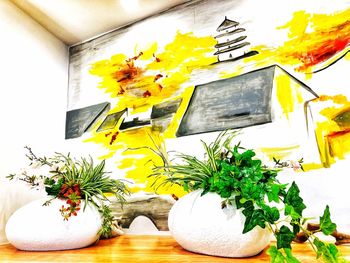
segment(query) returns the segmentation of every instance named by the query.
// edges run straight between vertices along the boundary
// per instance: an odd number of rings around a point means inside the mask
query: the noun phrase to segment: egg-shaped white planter
[[[45,190],[28,189],[28,186],[20,182],[10,181],[6,179],[0,177],[0,245],[3,243],[8,243],[5,232],[5,228],[8,220],[14,212],[23,206],[35,200],[37,200],[47,196]]]
[[[240,209],[238,210],[232,206],[222,209],[221,204],[223,199],[218,195],[214,193],[207,193],[201,197],[201,189],[188,194],[177,201],[172,208],[169,214],[168,222],[170,231],[175,240],[185,249],[193,252],[210,255],[226,257],[247,257],[255,255],[262,251],[270,242],[271,233],[267,228],[263,229],[258,226],[246,234],[242,234],[245,218]]]
[[[48,206],[42,206],[49,198],[44,198],[32,202],[18,209],[9,219],[6,226],[6,235],[8,240],[12,245],[21,250],[38,251],[61,250],[73,249],[85,247],[94,243],[98,238],[98,231],[100,230],[102,222],[101,217],[95,206],[88,204],[84,210],[84,201],[81,202],[81,210],[77,212],[77,216],[71,216],[66,222],[63,218],[59,210],[63,205],[67,206],[64,200],[53,199]]]

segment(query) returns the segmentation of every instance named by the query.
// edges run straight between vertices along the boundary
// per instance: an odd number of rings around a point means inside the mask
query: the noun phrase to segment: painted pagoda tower
[[[225,16],[224,20],[219,26],[216,30],[219,34],[215,36],[218,42],[214,47],[218,50],[213,54],[218,56],[218,62],[230,60],[238,60],[250,56],[258,54],[258,51],[250,51],[250,43],[246,41],[247,36],[246,35],[246,31],[244,28],[240,27],[238,22],[229,19]]]

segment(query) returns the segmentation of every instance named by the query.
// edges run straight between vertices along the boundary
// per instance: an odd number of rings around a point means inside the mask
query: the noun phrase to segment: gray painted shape
[[[272,122],[271,111],[271,94],[273,85],[275,66],[269,67],[254,71],[235,77],[216,81],[196,86],[188,107],[180,124],[177,134],[178,137],[208,132],[219,131],[227,129],[247,127]]]
[[[164,132],[168,127],[173,119],[173,118],[175,114],[168,114],[170,115],[166,115],[166,116],[154,119],[151,119],[152,130],[158,131],[160,132]]]
[[[121,131],[131,129],[142,128],[142,127],[150,125],[151,123],[150,119],[144,119],[134,118],[133,120],[129,121],[125,121],[125,118],[124,120],[120,126],[119,129]]]
[[[168,127],[172,120],[182,101],[182,98],[174,100],[168,101],[155,105],[152,107],[151,118],[152,129],[157,131],[164,132]]]
[[[183,99],[177,99],[175,100],[169,101],[152,106],[151,119],[161,118],[176,112],[179,107],[182,100]]]
[[[126,108],[125,110],[110,114],[106,116],[102,123],[97,130],[97,132],[100,132],[115,128],[119,120],[124,114],[126,112]]]
[[[65,138],[68,139],[77,138],[83,135],[102,114],[103,112],[107,111],[110,106],[109,102],[102,103],[86,107],[69,111],[66,114],[66,123]]]

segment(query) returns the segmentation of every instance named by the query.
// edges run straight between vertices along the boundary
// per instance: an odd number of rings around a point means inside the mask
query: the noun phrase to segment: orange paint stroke
[[[328,60],[346,48],[350,46],[350,8],[344,11],[327,14],[312,14],[302,11],[295,12],[292,19],[284,25],[276,29],[288,29],[288,39],[283,45],[276,47],[269,47],[264,45],[253,47],[255,50],[259,51],[259,55],[254,58],[258,61],[263,61],[264,59],[285,65],[293,65],[297,71],[305,72],[309,72],[311,68],[318,64]]]

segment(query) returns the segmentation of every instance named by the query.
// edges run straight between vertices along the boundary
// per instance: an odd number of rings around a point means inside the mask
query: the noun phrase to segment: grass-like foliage
[[[92,158],[73,159],[70,155],[64,155],[60,153],[56,153],[53,157],[39,157],[34,154],[30,147],[26,147],[28,154],[26,155],[30,161],[30,169],[17,174],[11,174],[7,177],[11,180],[15,178],[25,182],[32,187],[39,189],[43,187],[51,199],[43,203],[48,206],[53,199],[60,199],[66,202],[59,210],[64,220],[68,221],[70,217],[77,216],[81,208],[81,201],[85,200],[83,211],[89,203],[96,206],[101,215],[103,221],[101,230],[99,234],[103,238],[108,238],[112,236],[113,224],[114,217],[112,216],[112,212],[105,203],[108,201],[107,195],[114,195],[122,205],[125,200],[124,196],[129,194],[127,187],[122,181],[113,179],[105,172],[105,161],[95,164]],[[42,167],[50,168],[42,174]]]
[[[57,154],[55,157],[56,162],[64,164],[60,168],[52,171],[53,175],[51,178],[47,178],[45,182],[45,189],[48,194],[59,197],[62,193],[62,186],[65,185],[69,188],[73,187],[74,185],[78,185],[80,189],[80,197],[85,200],[85,206],[89,201],[98,207],[97,201],[108,201],[106,194],[114,194],[118,200],[122,202],[125,201],[124,196],[129,193],[124,183],[118,180],[113,179],[104,171],[105,165],[105,160],[101,161],[98,165],[95,165],[92,159],[81,158],[79,161],[72,159],[69,155]]]
[[[324,243],[313,235],[317,232],[323,232],[326,236],[336,231],[336,226],[331,220],[328,205],[320,219],[319,228],[310,230],[305,227],[306,220],[303,216],[303,212],[306,207],[300,195],[299,188],[295,182],[289,185],[280,183],[277,178],[280,168],[269,168],[263,165],[262,161],[256,158],[254,150],[247,150],[243,148],[239,144],[232,147],[230,145],[232,139],[237,133],[224,131],[218,136],[215,141],[209,144],[202,142],[205,153],[204,159],[200,160],[190,155],[178,154],[179,164],[164,163],[164,166],[156,167],[152,176],[162,181],[158,186],[177,184],[184,187],[185,191],[202,190],[202,196],[209,192],[215,192],[223,198],[222,207],[232,205],[242,210],[245,218],[243,233],[247,233],[256,227],[269,228],[275,236],[277,241],[277,246],[271,246],[268,251],[272,262],[278,263],[287,262],[300,262],[293,256],[291,244],[301,232],[317,254],[317,258],[321,258],[326,262],[346,262],[339,255],[336,245]]]

